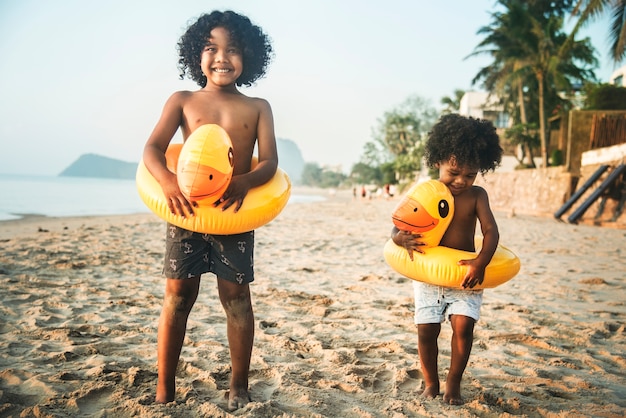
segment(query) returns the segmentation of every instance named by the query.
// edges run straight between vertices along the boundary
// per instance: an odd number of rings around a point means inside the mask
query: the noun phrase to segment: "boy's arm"
[[[420,234],[414,234],[410,232],[400,230],[394,225],[391,232],[391,238],[395,244],[406,249],[408,253],[411,260],[413,261],[413,252],[423,253],[424,251],[419,247],[425,245],[425,244],[417,239],[422,237]]]
[[[499,233],[497,224],[494,216],[489,204],[488,196],[485,190],[479,187],[475,187],[477,191],[476,208],[477,217],[479,221],[483,238],[482,248],[476,258],[472,260],[465,260],[462,264],[468,265],[468,272],[462,284],[464,288],[473,288],[474,286],[483,282],[485,269],[491,260],[495,252],[499,242]]]
[[[222,210],[225,210],[234,204],[236,213],[241,207],[249,189],[260,186],[268,182],[275,175],[278,165],[278,159],[277,148],[274,130],[274,124],[272,111],[268,101],[261,99],[257,99],[259,108],[259,116],[257,128],[258,164],[254,169],[247,173],[233,176],[230,186],[219,201],[215,203],[215,207],[223,202]]]
[[[171,172],[166,165],[165,152],[170,142],[180,125],[182,118],[182,106],[183,92],[173,93],[164,106],[161,116],[145,145],[143,155],[143,160],[148,170],[161,186],[170,211],[174,214],[179,214],[186,217],[186,213],[193,216],[192,204],[185,198],[181,192],[177,182],[176,174]]]

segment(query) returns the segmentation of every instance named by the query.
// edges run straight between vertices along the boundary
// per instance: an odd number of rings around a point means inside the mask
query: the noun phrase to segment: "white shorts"
[[[417,281],[413,281],[413,285],[415,302],[415,324],[443,323],[448,316],[455,315],[461,315],[466,316],[478,321],[480,314],[480,309],[482,302],[483,290],[464,290],[437,286]]]

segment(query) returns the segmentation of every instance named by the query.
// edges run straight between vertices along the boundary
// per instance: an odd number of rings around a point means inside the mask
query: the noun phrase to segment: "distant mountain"
[[[83,154],[78,159],[59,174],[59,176],[76,177],[114,178],[119,179],[134,179],[136,172],[138,163],[131,163],[95,154]]]
[[[294,141],[287,139],[277,138],[277,148],[280,168],[288,174],[292,183],[297,184],[300,182],[302,173],[305,163],[298,145]]]
[[[74,177],[87,177],[104,178],[127,179],[134,179],[136,174],[138,163],[127,162],[95,154],[83,154],[74,162],[60,173],[59,176]],[[300,180],[304,162],[300,151],[296,143],[292,140],[277,138],[277,146],[280,166],[290,177],[292,183],[297,184]]]

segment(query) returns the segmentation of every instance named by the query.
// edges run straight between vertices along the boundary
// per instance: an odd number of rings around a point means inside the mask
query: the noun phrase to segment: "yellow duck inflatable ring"
[[[273,178],[265,184],[249,190],[239,211],[235,213],[232,207],[222,212],[222,207],[214,207],[213,204],[226,190],[232,177],[233,165],[232,144],[228,135],[219,125],[208,124],[199,127],[188,137],[184,144],[170,144],[166,152],[167,167],[176,174],[181,191],[189,200],[197,201],[198,207],[194,208],[195,216],[187,217],[173,214],[169,209],[160,185],[148,170],[142,160],[139,164],[136,176],[137,189],[142,200],[151,211],[164,220],[179,227],[196,232],[219,235],[234,234],[250,231],[268,223],[280,213],[290,198],[291,185],[288,175],[279,168]],[[257,158],[252,158],[252,169],[257,165]]]
[[[422,234],[424,254],[414,252],[412,261],[406,249],[397,245],[389,238],[384,247],[384,256],[387,263],[397,272],[411,279],[445,287],[460,288],[468,267],[457,265],[458,260],[475,258],[477,253],[468,252],[440,246],[439,243],[451,221],[454,213],[454,199],[447,186],[435,179],[411,186],[392,214],[393,223],[398,229]],[[495,287],[513,278],[520,271],[520,260],[512,251],[499,244],[493,257],[486,269],[483,283],[475,286],[472,290]],[[482,237],[475,237],[476,252],[480,251]]]

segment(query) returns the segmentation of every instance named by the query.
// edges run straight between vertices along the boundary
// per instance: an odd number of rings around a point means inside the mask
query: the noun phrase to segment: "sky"
[[[144,145],[160,115],[166,99],[177,90],[198,90],[196,83],[178,78],[176,43],[189,23],[200,15],[215,10],[232,10],[246,15],[271,37],[275,55],[265,77],[249,88],[242,88],[243,94],[267,99],[273,109],[276,136],[296,142],[306,162],[337,166],[347,173],[358,160],[381,117],[415,94],[439,109],[441,97],[453,96],[455,90],[481,90],[470,82],[481,68],[491,63],[488,57],[468,57],[482,39],[476,32],[489,23],[494,4],[493,0],[393,0],[377,1],[355,0],[233,0],[229,1],[191,0],[114,0],[100,1],[68,0],[0,0],[0,173],[17,174],[56,175],[83,154],[92,153],[131,162],[139,162]],[[582,35],[591,37],[600,65],[595,74],[604,83],[618,67],[608,60],[607,19],[588,25]],[[179,132],[172,142],[183,141]]]

